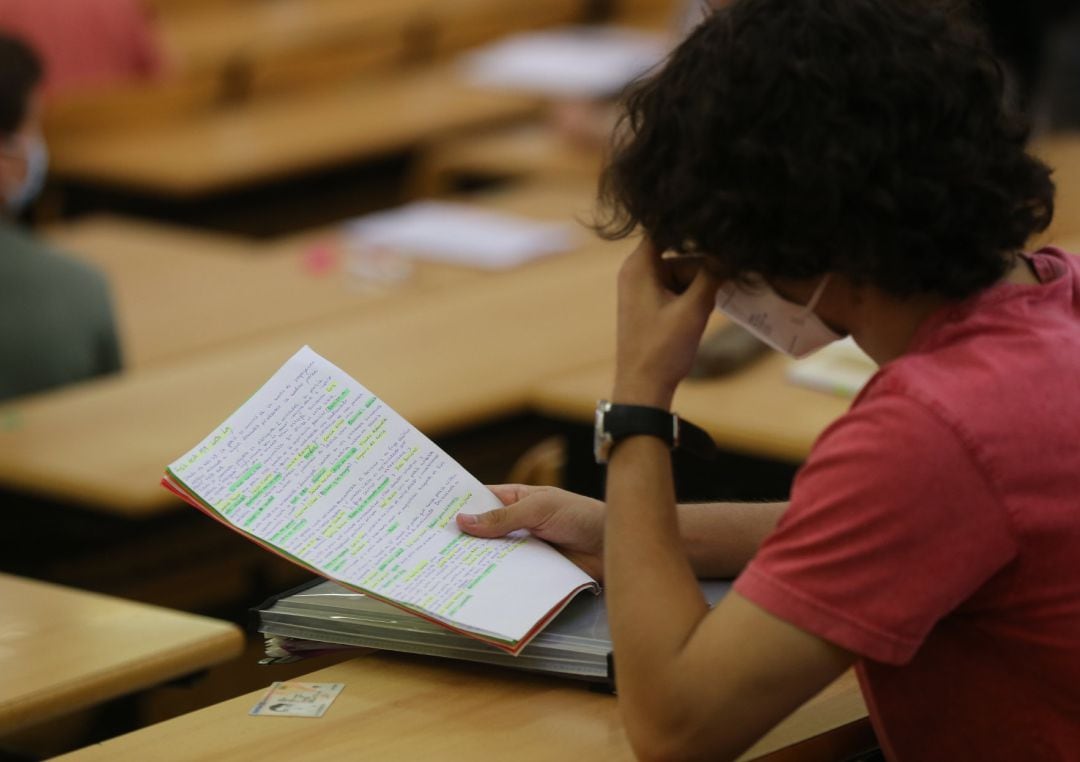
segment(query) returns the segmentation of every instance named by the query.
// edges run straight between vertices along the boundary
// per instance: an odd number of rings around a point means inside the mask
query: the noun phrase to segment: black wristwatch
[[[618,442],[630,436],[641,435],[653,436],[661,439],[673,450],[678,449],[688,451],[702,458],[712,458],[716,452],[716,447],[710,436],[703,430],[667,410],[645,406],[616,404],[601,399],[596,408],[594,435],[594,454],[597,464],[607,464],[614,447]]]

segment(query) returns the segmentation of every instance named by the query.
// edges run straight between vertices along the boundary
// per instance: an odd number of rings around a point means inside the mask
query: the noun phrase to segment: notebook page
[[[520,640],[552,607],[592,580],[551,547],[527,535],[495,540],[478,539],[460,532],[452,518],[460,511],[478,513],[500,506],[497,498],[444,452],[368,390],[306,346],[289,360],[258,392],[201,443],[170,466],[169,473],[235,527],[294,556],[325,575],[417,609],[427,615],[509,643]]]

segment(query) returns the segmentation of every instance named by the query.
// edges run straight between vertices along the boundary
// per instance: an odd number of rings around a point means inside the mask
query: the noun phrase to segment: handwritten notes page
[[[596,583],[547,544],[525,534],[495,540],[474,538],[459,531],[453,519],[458,512],[480,513],[499,506],[499,500],[456,462],[366,388],[305,346],[235,413],[193,449],[168,467],[164,484],[185,499],[238,530],[327,577],[409,609],[421,615],[516,654],[578,592]]]

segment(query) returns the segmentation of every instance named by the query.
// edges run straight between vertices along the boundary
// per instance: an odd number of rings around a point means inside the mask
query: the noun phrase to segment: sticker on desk
[[[344,688],[344,684],[330,683],[274,682],[266,693],[249,713],[253,716],[321,717]]]

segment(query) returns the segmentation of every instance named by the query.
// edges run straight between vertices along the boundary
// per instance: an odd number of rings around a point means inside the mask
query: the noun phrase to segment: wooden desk
[[[1072,237],[1064,238],[1058,241],[1055,241],[1054,244],[1070,254],[1080,255],[1080,237],[1074,236]]]
[[[509,13],[505,0],[433,0],[427,9],[426,20],[432,32],[432,55],[441,56],[456,53],[464,48],[488,42],[506,35],[555,25],[580,23],[588,19],[595,6],[587,0],[545,0],[541,2],[517,3]]]
[[[345,688],[325,715],[318,719],[251,717],[248,713],[262,692],[252,693],[58,758],[69,762],[213,759],[222,762],[267,758],[272,759],[335,760],[353,758],[388,760],[515,760],[523,762],[558,759],[633,760],[613,696],[591,693],[580,684],[483,667],[373,653],[308,675],[301,681],[345,683]],[[801,708],[757,744],[742,759],[756,759],[815,737],[847,731],[865,724],[866,711],[853,676],[849,673]],[[837,759],[866,747],[848,740],[848,746],[834,745],[829,757],[811,755],[785,756],[787,760]]]
[[[108,276],[115,303],[126,369],[137,370],[190,356],[194,353],[274,333],[284,328],[365,308],[393,294],[391,289],[362,290],[342,275],[336,260],[329,265],[334,269],[313,271],[304,258],[320,242],[334,246],[336,231],[322,231],[292,242],[262,243],[118,217],[98,216],[52,228],[47,235],[55,246],[95,265]],[[422,290],[478,277],[476,272],[460,268],[419,267],[404,288]]]
[[[408,149],[432,138],[461,130],[524,118],[537,113],[541,102],[536,97],[471,88],[461,81],[452,65],[381,76],[292,95],[284,95],[180,117],[167,123],[59,132],[50,136],[53,174],[58,180],[117,187],[175,198],[191,198]]]
[[[336,289],[327,288],[325,281],[306,276],[298,266],[288,273],[257,257],[258,246],[243,239],[117,217],[97,216],[53,227],[45,233],[52,245],[99,268],[109,279],[127,368],[137,369],[233,338],[239,338],[308,318],[324,316],[334,310]],[[299,298],[288,298],[293,288]]]
[[[506,34],[531,28],[583,21],[588,4],[582,0],[547,0],[541,3],[524,4],[507,14],[504,0],[363,0],[243,0],[227,4],[207,4],[163,14],[160,25],[165,43],[175,61],[186,71],[218,70],[224,74],[229,68],[269,59],[318,53],[324,47],[346,44],[354,48],[375,50],[368,59],[376,64],[428,59],[435,55],[447,54]]]
[[[371,310],[296,327],[228,349],[208,351],[189,360],[18,400],[0,407],[0,483],[125,515],[147,515],[181,506],[156,484],[165,466],[199,440],[257,389],[290,356],[305,342],[352,374],[427,434],[436,435],[523,411],[536,380],[611,357],[614,349],[615,275],[626,251],[625,246],[597,243],[574,253],[536,262],[506,274],[427,293],[404,294]]]
[[[654,28],[677,28],[682,21],[682,17],[687,13],[688,4],[679,0],[615,0],[613,11],[614,17],[620,23],[637,24]]]
[[[127,368],[136,370],[187,357],[196,352],[272,334],[286,327],[380,306],[403,293],[453,287],[464,282],[493,276],[475,269],[419,262],[408,281],[379,288],[368,287],[342,272],[341,226],[302,233],[272,242],[252,242],[244,239],[117,217],[97,216],[53,227],[47,232],[51,243],[100,268],[110,280]],[[568,220],[589,210],[593,192],[588,186],[572,187],[526,186],[469,197],[470,204],[544,220]],[[330,259],[315,268],[310,256],[315,249]]]
[[[421,157],[414,181],[417,191],[422,194],[438,194],[454,187],[456,178],[518,178],[537,177],[563,179],[575,182],[590,182],[595,185],[602,166],[602,151],[573,145],[556,133],[549,125],[540,123],[518,126],[454,138],[431,145]]]
[[[788,359],[776,353],[770,353],[737,374],[715,380],[688,380],[681,385],[674,402],[675,410],[710,433],[721,448],[796,463],[804,460],[820,432],[848,409],[851,401],[787,383],[785,376]],[[538,411],[553,417],[586,423],[592,423],[596,400],[610,396],[614,367],[610,361],[540,381],[534,388],[531,401]]]
[[[1054,219],[1049,230],[1037,239],[1041,243],[1057,243],[1061,240],[1080,237],[1080,133],[1062,133],[1043,136],[1033,142],[1032,152],[1048,164],[1054,171],[1053,179],[1057,187]]]
[[[173,10],[162,14],[159,24],[164,45],[177,66],[186,73],[216,70],[223,76],[229,68],[263,57],[316,48],[326,42],[348,37],[358,45],[377,45],[403,58],[408,29],[428,0],[281,0],[255,2],[243,1],[226,3],[203,3],[190,8]]]
[[[0,733],[46,720],[192,673],[234,657],[242,650],[243,638],[238,628],[225,622],[6,575],[0,573],[0,600],[4,601],[0,631]]]

